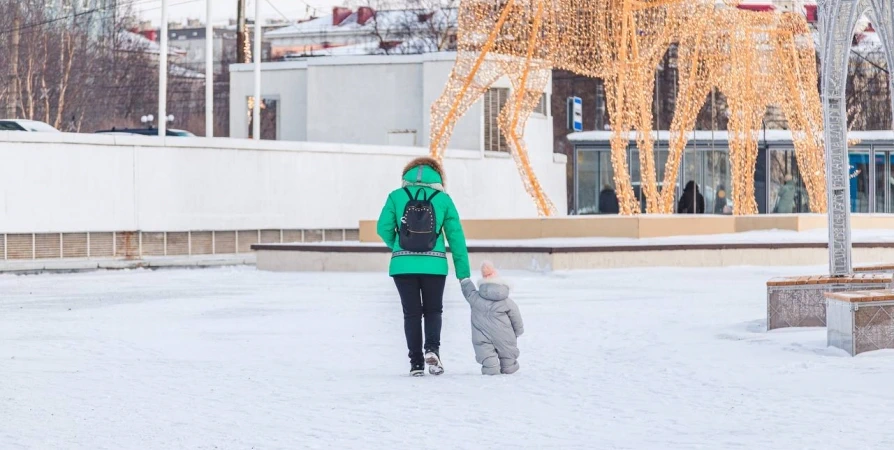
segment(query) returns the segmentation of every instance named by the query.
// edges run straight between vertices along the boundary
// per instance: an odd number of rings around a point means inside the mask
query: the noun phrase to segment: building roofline
[[[452,61],[456,59],[456,52],[439,52],[407,55],[364,55],[308,57],[304,60],[273,62],[264,62],[261,66],[261,71],[298,70],[316,66],[348,66],[394,64],[417,64],[427,62]],[[254,68],[254,63],[245,63],[241,64],[230,64],[230,73],[243,72],[252,72]]]

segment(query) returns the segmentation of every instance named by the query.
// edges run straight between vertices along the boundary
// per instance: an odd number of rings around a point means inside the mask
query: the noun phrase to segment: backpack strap
[[[427,201],[429,201],[429,202],[441,192],[437,190],[435,190],[433,194],[429,197],[428,197]]]
[[[414,200],[414,196],[413,195],[407,187],[404,187],[403,189],[406,193],[408,196],[410,200]]]

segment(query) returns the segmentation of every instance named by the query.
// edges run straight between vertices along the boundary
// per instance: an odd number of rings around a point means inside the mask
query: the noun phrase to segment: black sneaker
[[[430,349],[426,351],[424,358],[426,363],[429,367],[429,373],[433,375],[440,375],[444,373],[444,368],[441,362],[438,349]]]
[[[423,363],[411,363],[410,375],[414,377],[420,377],[424,376],[424,372],[425,366]]]

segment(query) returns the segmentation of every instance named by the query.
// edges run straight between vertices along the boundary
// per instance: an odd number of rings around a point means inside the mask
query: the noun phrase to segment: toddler
[[[524,328],[519,309],[513,300],[509,298],[509,286],[499,278],[499,274],[491,262],[483,262],[481,269],[482,277],[478,289],[470,279],[464,279],[461,283],[463,293],[471,307],[472,339],[477,362],[482,364],[482,375],[512,374],[519,371],[517,338],[523,334]]]

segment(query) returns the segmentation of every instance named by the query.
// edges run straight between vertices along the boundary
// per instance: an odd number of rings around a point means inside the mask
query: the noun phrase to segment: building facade
[[[756,200],[760,214],[787,213],[809,213],[809,198],[798,167],[790,132],[782,130],[768,130],[759,137],[757,161],[754,180]],[[851,132],[849,138],[854,144],[850,149],[850,190],[852,213],[894,214],[894,131],[872,131],[867,132]],[[697,131],[692,134],[683,156],[679,177],[671,188],[675,190],[675,199],[679,198],[686,183],[694,181],[705,198],[707,214],[729,214],[733,210],[730,202],[731,174],[727,131]],[[574,202],[569,205],[574,214],[607,214],[605,199],[614,192],[614,173],[611,161],[610,131],[575,133],[569,136],[574,152],[571,162],[573,176]],[[645,199],[640,188],[641,182],[639,155],[634,138],[628,145],[628,166],[635,193],[645,212]],[[664,179],[664,170],[668,157],[669,133],[659,132],[655,148],[655,161],[659,180]]]
[[[206,31],[205,27],[195,27],[193,28],[184,28],[172,29],[168,31],[170,45],[183,51],[184,55],[181,59],[180,64],[189,69],[203,72],[207,58],[205,53]],[[230,63],[234,63],[236,58],[237,33],[235,29],[213,28],[213,52],[214,74],[221,74]]]
[[[441,94],[456,58],[453,52],[418,55],[359,56],[311,58],[302,61],[274,62],[262,64],[263,115],[270,114],[269,120],[262,120],[262,127],[269,131],[262,138],[281,140],[427,147],[429,143],[430,107]],[[497,83],[457,124],[450,148],[508,154],[508,144],[498,131],[497,118],[510,92],[508,78]],[[253,94],[253,65],[231,65],[231,106],[230,113],[231,137],[248,138],[249,99]],[[526,140],[533,154],[552,155],[552,118],[548,107],[550,94],[548,90],[527,125]]]

